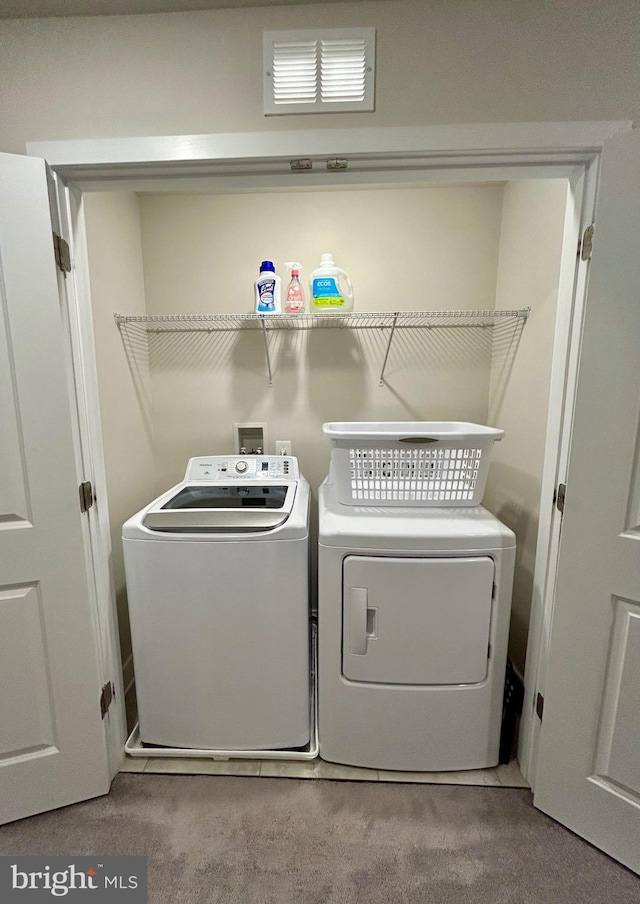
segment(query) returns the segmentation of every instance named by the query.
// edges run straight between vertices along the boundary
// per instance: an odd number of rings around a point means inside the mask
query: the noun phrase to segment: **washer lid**
[[[255,481],[229,484],[213,483],[182,484],[162,497],[148,509],[143,518],[143,523],[148,529],[163,531],[261,531],[273,529],[285,523],[291,513],[295,496],[295,483],[259,483]]]

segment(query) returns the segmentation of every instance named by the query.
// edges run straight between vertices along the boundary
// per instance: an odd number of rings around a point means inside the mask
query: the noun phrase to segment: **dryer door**
[[[343,675],[350,680],[390,684],[443,685],[473,684],[483,681],[487,675],[494,574],[494,562],[490,557],[408,558],[349,556],[343,560]]]

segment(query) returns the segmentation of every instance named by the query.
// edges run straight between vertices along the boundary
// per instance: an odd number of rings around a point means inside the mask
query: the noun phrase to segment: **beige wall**
[[[149,313],[250,313],[253,309],[253,286],[261,259],[272,258],[286,286],[284,260],[300,260],[308,300],[308,278],[324,250],[333,252],[337,264],[348,271],[355,289],[355,311],[478,309],[493,308],[502,205],[502,185],[347,191],[188,196],[154,195],[140,197],[147,307]],[[233,422],[267,421],[270,453],[276,439],[290,439],[303,471],[315,489],[328,471],[329,446],[321,432],[324,420],[399,420],[450,419],[486,421],[489,385],[490,336],[487,330],[398,331],[389,360],[384,387],[378,385],[387,331],[317,330],[302,332],[278,332],[271,337],[274,371],[273,386],[268,385],[262,335],[258,332],[151,336],[150,343],[159,484],[167,487],[181,478],[189,456],[231,452]]]
[[[127,665],[131,650],[127,611],[121,536],[123,522],[154,496],[156,484],[147,344],[133,334],[133,340],[126,349],[114,323],[113,313],[119,309],[131,314],[145,314],[145,299],[138,197],[132,193],[88,195],[85,202],[94,331],[112,546],[112,569],[117,601],[123,662]],[[130,663],[125,670],[125,685],[130,676],[131,668]]]
[[[562,241],[568,186],[565,180],[512,182],[505,187],[497,280],[496,308],[532,307],[531,314],[519,337],[511,331],[497,332],[495,339],[488,422],[505,430],[505,438],[495,445],[484,504],[516,532],[517,549],[511,624],[510,652],[516,666],[523,672],[530,615],[549,395],[550,380]]]
[[[635,0],[586,3],[582,0],[383,0],[372,2],[151,15],[0,21],[0,110],[0,150],[23,152],[27,141],[237,131],[512,121],[640,119],[640,4]],[[262,111],[262,30],[305,27],[366,25],[377,27],[377,96],[375,113],[264,117]]]

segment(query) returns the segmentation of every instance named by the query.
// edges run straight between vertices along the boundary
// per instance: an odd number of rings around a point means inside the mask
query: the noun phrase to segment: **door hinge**
[[[335,158],[327,160],[326,165],[328,171],[334,171],[347,170],[348,166],[348,162],[347,159],[341,158]]]
[[[536,714],[541,721],[543,717],[544,703],[544,697],[538,691],[536,699]]]
[[[300,159],[290,160],[290,167],[292,172],[299,172],[308,171],[312,170],[313,166],[312,160],[308,158],[304,158]]]
[[[578,245],[578,256],[584,261],[591,261],[594,235],[594,224],[592,224],[586,228]]]
[[[80,505],[81,513],[85,513],[94,503],[94,497],[92,485],[90,481],[85,481],[79,485],[79,489]]]
[[[111,682],[107,682],[102,689],[100,697],[100,710],[102,719],[104,719],[110,707],[112,701],[115,695],[115,688]]]
[[[69,245],[62,237],[53,232],[54,254],[57,267],[64,273],[70,272],[72,268],[71,265],[71,258]]]
[[[565,508],[566,488],[566,484],[560,483],[557,488],[554,494],[554,503],[559,511],[563,513]]]

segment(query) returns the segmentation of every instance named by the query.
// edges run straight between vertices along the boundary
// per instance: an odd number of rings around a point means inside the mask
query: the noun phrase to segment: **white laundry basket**
[[[465,422],[375,422],[325,423],[322,431],[332,439],[331,473],[339,503],[349,505],[420,506],[472,506],[481,504],[484,493],[493,444],[504,436],[503,430]]]

